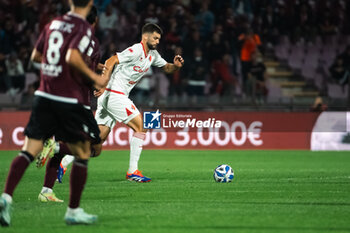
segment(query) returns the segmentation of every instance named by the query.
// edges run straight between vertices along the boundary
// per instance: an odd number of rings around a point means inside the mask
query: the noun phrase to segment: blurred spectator
[[[276,13],[275,20],[275,24],[279,35],[290,35],[291,31],[293,31],[293,23],[291,18],[290,15],[289,15],[285,5],[280,5]]]
[[[333,79],[338,83],[343,86],[348,83],[349,74],[350,74],[348,70],[346,70],[343,58],[340,56],[338,56],[333,64],[330,68],[329,70],[331,74]]]
[[[141,28],[144,24],[148,23],[152,23],[159,24],[159,19],[156,13],[156,7],[154,3],[150,3],[147,8],[147,9],[141,17],[140,24],[141,24]]]
[[[7,84],[7,88],[9,95],[14,96],[20,91],[23,90],[25,82],[25,75],[22,63],[18,58],[16,53],[13,52],[5,61],[5,63],[7,71],[7,79],[8,77]]]
[[[118,26],[117,21],[118,23],[118,15],[116,9],[111,5],[113,4],[109,4],[106,8],[106,10],[101,13],[99,17],[99,28],[106,31],[115,30]]]
[[[231,0],[231,5],[234,10],[236,15],[240,15],[245,16],[249,19],[251,20],[253,17],[252,5],[250,0]]]
[[[107,6],[110,5],[111,1],[112,0],[94,0],[94,4],[96,7],[98,11],[98,12],[102,12],[106,11]]]
[[[22,21],[26,28],[30,28],[33,32],[35,28],[35,26],[36,22],[37,24],[39,14],[38,13],[36,6],[37,4],[37,0],[22,0],[22,3],[20,11],[20,16]]]
[[[106,6],[106,10],[100,14],[99,19],[99,31],[103,34],[104,38],[105,41],[106,39],[108,43],[112,41],[116,38],[117,34],[117,28],[119,27],[118,22],[118,17],[117,10],[111,5],[113,4],[110,4]]]
[[[214,27],[215,17],[213,13],[208,9],[208,3],[204,2],[203,2],[199,13],[195,16],[195,20],[198,25],[199,31],[202,38],[207,38],[211,32],[212,32]]]
[[[118,51],[117,50],[115,43],[111,42],[113,43],[109,43],[107,48],[104,52],[101,58],[101,62],[103,63],[109,58],[114,55],[116,55],[114,54]]]
[[[32,102],[34,97],[34,93],[37,89],[39,86],[39,81],[33,83],[29,85],[28,86],[27,92],[23,93],[21,100],[21,109],[30,109],[32,105]]]
[[[278,39],[277,22],[276,23],[277,17],[275,14],[273,7],[270,5],[268,5],[266,9],[266,13],[265,11],[262,18],[262,32],[261,36],[263,37],[265,42],[273,44],[276,44]]]
[[[248,89],[249,87],[247,86],[248,74],[250,70],[252,63],[252,59],[255,54],[259,52],[258,48],[261,44],[260,37],[256,34],[254,34],[252,30],[248,29],[247,33],[243,34],[240,35],[239,40],[243,42],[243,45],[241,51],[241,58],[240,56],[241,62],[241,68],[242,80],[243,90],[245,94],[248,94]]]
[[[296,25],[296,27],[293,40],[294,42],[298,42],[301,38],[305,39],[307,41],[313,41],[316,33],[317,28],[316,30],[315,20],[312,9],[308,1],[298,1],[295,6],[295,12],[296,12],[294,21]]]
[[[29,63],[31,54],[30,47],[26,47],[25,45],[20,45],[18,52],[18,57],[23,65],[25,71],[29,71],[27,70]]]
[[[168,32],[165,36],[165,39],[166,45],[172,47],[172,46],[179,45],[181,41],[181,38],[177,31],[177,25],[176,20],[175,18],[171,18],[170,21],[170,28]]]
[[[122,0],[121,3],[121,8],[124,9],[127,14],[134,14],[134,13],[136,10],[137,4],[137,0]]]
[[[172,74],[168,74],[167,76],[169,79],[170,84],[169,87],[169,96],[171,97],[175,97],[173,96],[179,97],[182,95],[183,91],[183,82],[182,75],[184,71],[186,66],[184,66],[184,69],[178,70],[176,71]],[[183,53],[183,49],[180,47],[176,47],[174,53],[174,55],[181,55],[181,57]],[[174,57],[173,55],[172,57]]]
[[[32,45],[34,45],[36,41],[36,37],[34,33],[33,35],[32,29],[28,27],[25,27],[21,33],[22,36],[19,37],[17,41],[17,43],[21,46],[23,46],[27,48],[31,53],[31,49]]]
[[[210,63],[215,62],[213,61],[221,60],[221,59],[226,53],[230,52],[228,42],[222,39],[222,38],[219,33],[213,33],[212,36],[211,40],[208,41],[206,45],[206,47],[207,57]]]
[[[4,27],[3,29],[1,23],[0,26],[0,53],[6,54],[10,54],[13,50],[14,51],[16,39],[17,38],[15,34],[14,21],[11,17],[7,17],[5,20]]]
[[[7,72],[5,62],[5,58],[4,54],[0,53],[0,92],[6,92],[8,89],[8,83]]]
[[[219,94],[220,96],[227,95],[231,95],[235,94],[233,89],[238,85],[236,78],[232,75],[230,65],[230,55],[226,54],[224,55],[223,55],[221,59],[213,62],[212,64],[211,75],[211,81],[210,94]]]
[[[350,70],[350,45],[348,45],[345,51],[340,55],[343,60],[344,66],[349,72]]]
[[[224,35],[226,36],[227,43],[229,48],[231,52],[232,62],[232,70],[234,75],[237,76],[238,74],[237,69],[237,65],[239,53],[238,54],[239,49],[238,42],[239,29],[238,29],[236,24],[237,24],[234,13],[232,8],[227,8],[225,12],[225,14],[221,19],[221,23],[223,26]]]
[[[268,90],[266,86],[266,68],[263,62],[263,59],[261,55],[257,54],[253,58],[252,62],[248,76],[249,96],[252,96],[254,100],[256,100],[261,103],[266,102],[266,99],[268,94]]]
[[[48,1],[46,4],[42,5],[43,8],[40,12],[39,27],[39,29],[41,32],[45,25],[57,16],[59,15],[59,12],[57,12],[57,5],[52,1]]]
[[[199,31],[195,30],[193,30],[189,36],[185,38],[185,39],[182,44],[183,49],[184,53],[184,59],[186,60],[187,58],[190,59],[194,52],[194,50],[196,47],[200,47],[203,51],[205,41],[201,39]]]
[[[187,92],[189,96],[197,96],[201,97],[204,96],[204,88],[206,84],[206,79],[208,75],[209,72],[208,67],[208,61],[203,57],[203,53],[201,49],[200,48],[196,48],[193,55],[191,60],[188,61],[188,64],[184,72],[185,73],[185,77],[187,81]]]
[[[153,87],[151,80],[151,79],[154,74],[151,66],[150,68],[146,73],[144,77],[138,82],[131,94],[132,97],[130,97],[136,101],[134,102],[140,103],[144,103],[142,104],[148,103],[148,105],[152,105],[153,104],[150,99],[150,96],[151,90]]]
[[[320,32],[323,37],[333,35],[335,35],[337,31],[336,25],[331,22],[330,18],[326,16],[322,21],[319,27],[320,27]]]

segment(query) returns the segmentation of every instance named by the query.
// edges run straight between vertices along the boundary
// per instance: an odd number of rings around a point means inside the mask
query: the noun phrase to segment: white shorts
[[[115,125],[117,121],[126,124],[135,117],[140,114],[139,110],[135,106],[133,102],[125,95],[112,92],[106,90],[98,99],[97,110],[95,116],[98,125],[104,125],[112,129]]]

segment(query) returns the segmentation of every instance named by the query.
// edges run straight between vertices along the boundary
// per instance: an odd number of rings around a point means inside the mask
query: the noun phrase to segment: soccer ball
[[[215,181],[218,182],[225,183],[230,182],[232,181],[234,177],[234,173],[232,168],[228,165],[224,164],[223,165],[219,165],[214,171],[214,175],[213,176]]]

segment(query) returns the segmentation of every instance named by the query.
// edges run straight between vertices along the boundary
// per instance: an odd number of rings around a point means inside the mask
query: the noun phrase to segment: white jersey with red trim
[[[117,54],[119,63],[114,69],[111,76],[110,80],[107,86],[107,90],[111,90],[117,92],[121,92],[128,96],[132,89],[137,83],[145,74],[149,69],[151,65],[153,66],[162,67],[166,65],[167,63],[160,55],[157,50],[150,50],[147,55],[142,43],[133,44],[134,45]]]

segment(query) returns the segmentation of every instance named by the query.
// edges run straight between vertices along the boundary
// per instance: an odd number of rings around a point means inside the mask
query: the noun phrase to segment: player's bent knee
[[[76,159],[75,159],[74,163],[79,164],[82,166],[85,166],[85,168],[88,164],[88,160],[86,159],[87,160],[83,159],[78,159],[80,158]]]
[[[97,157],[101,154],[102,148],[102,144],[96,144],[92,146],[91,151],[91,157]]]
[[[78,159],[87,160],[90,158],[91,154],[90,153],[86,154],[88,153],[83,153],[79,154],[76,156]]]

